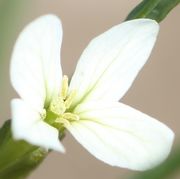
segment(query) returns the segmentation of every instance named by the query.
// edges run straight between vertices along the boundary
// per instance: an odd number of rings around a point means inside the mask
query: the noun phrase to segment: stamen
[[[74,98],[76,94],[76,93],[75,89],[74,91],[71,91],[71,92],[68,96],[64,103],[67,109],[69,108],[72,103]]]
[[[70,122],[66,119],[62,118],[64,117],[60,117],[56,119],[55,122],[57,123],[64,124],[62,125],[66,126],[70,125]]]
[[[79,116],[75,114],[71,113],[64,113],[63,116],[63,118],[68,120],[69,121],[78,121],[79,120]]]
[[[47,121],[55,127],[59,129],[63,127],[66,127],[70,125],[71,123],[71,122],[80,120],[79,116],[70,112],[70,107],[73,101],[77,91],[73,90],[68,94],[68,77],[65,75],[64,75],[62,80],[62,84],[59,96],[56,96],[51,102],[48,110],[50,115],[47,117],[46,121]],[[52,118],[53,120],[53,121],[51,120]],[[68,108],[69,110],[67,110]]]
[[[56,97],[58,98],[54,98],[51,103],[50,106],[50,111],[51,111],[56,114],[58,115],[62,115],[65,111],[66,109],[66,105],[65,107],[64,100],[60,97]]]
[[[62,81],[61,94],[62,98],[65,100],[67,96],[68,90],[68,77],[65,75],[64,74]]]

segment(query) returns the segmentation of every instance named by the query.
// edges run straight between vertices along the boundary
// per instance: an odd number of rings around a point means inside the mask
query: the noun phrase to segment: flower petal
[[[158,25],[155,21],[148,19],[135,19],[137,20],[128,21],[114,27],[99,36],[92,41],[85,50],[82,55],[79,61],[74,74],[71,81],[70,86],[70,90],[76,89],[78,92],[74,105],[83,100],[91,100],[98,99],[103,100],[108,99],[116,101],[120,99],[125,93],[131,85],[140,70],[147,60],[154,45],[157,36],[158,30]]]
[[[60,20],[56,16],[52,15],[47,15],[39,18],[28,25],[21,33],[15,45],[14,51],[12,57],[10,72],[11,80],[13,86],[20,96],[27,102],[36,109],[41,110],[44,104],[46,100],[46,106],[53,95],[57,95],[59,91],[61,82],[62,75],[60,63],[60,50],[62,39],[62,29]]]
[[[170,151],[172,144],[174,136],[173,132],[169,128],[163,124],[152,118],[126,105],[116,102],[112,103],[97,102],[90,102],[79,105],[74,112],[80,116],[80,121],[74,122],[69,126],[66,126],[71,133],[77,140],[80,143],[92,154],[97,158],[111,165],[116,166],[137,170],[142,170],[149,169],[155,166],[163,161],[168,155]]]
[[[12,115],[12,132],[13,136],[16,140],[20,140],[21,139],[27,141],[28,143],[42,147],[46,149],[52,149],[57,151],[64,152],[64,148],[60,142],[58,136],[58,130],[49,125],[41,120],[41,118],[40,113],[34,110],[27,104],[22,100],[20,99],[15,99],[11,101]]]

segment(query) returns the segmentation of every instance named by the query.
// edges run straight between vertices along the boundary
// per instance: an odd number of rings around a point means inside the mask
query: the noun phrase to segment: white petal
[[[60,63],[60,50],[62,39],[62,29],[60,20],[56,16],[52,15],[47,15],[39,18],[34,21],[27,26],[21,33],[15,45],[14,51],[12,57],[10,72],[11,80],[13,86],[20,96],[27,102],[32,106],[37,109],[41,110],[46,100],[47,104],[53,95],[57,95],[58,91],[59,92],[62,75]]]
[[[95,102],[91,102],[80,105],[76,108],[75,113],[79,114],[80,118],[80,121],[74,122],[67,128],[71,133],[77,140],[80,143],[92,154],[97,158],[113,166],[117,166],[137,170],[142,170],[149,169],[155,166],[163,161],[168,155],[170,151],[172,144],[174,136],[173,132],[169,128],[163,124],[152,118],[126,105],[116,102],[109,104],[103,102]]]
[[[137,20],[128,21],[114,27],[99,36],[93,40],[91,42],[85,50],[82,55],[79,61],[74,74],[70,85],[70,89],[76,89],[78,92],[77,97],[74,103],[78,103],[78,101],[87,100],[102,99],[118,101],[125,93],[131,85],[140,70],[147,60],[154,45],[157,36],[158,30],[158,25],[155,21],[147,19],[135,19]]]
[[[49,125],[41,120],[41,117],[39,112],[35,111],[27,104],[22,100],[18,99],[14,99],[11,104],[12,112],[12,132],[13,136],[16,140],[20,140],[21,139],[27,141],[28,143],[42,147],[46,149],[52,149],[57,151],[64,152],[64,148],[60,142],[58,136],[58,130]]]

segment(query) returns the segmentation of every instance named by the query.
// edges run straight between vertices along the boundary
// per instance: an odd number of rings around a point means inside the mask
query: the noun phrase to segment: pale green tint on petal
[[[119,100],[126,92],[131,85],[136,76],[147,60],[154,45],[157,35],[159,27],[155,21],[147,19],[139,19],[125,22],[112,28],[106,32],[102,34],[90,42],[90,43],[83,53],[78,63],[70,84],[70,90],[77,90],[78,93],[74,102],[74,105],[83,100],[95,100],[99,99],[115,101]]]
[[[40,113],[31,108],[27,103],[20,99],[15,99],[11,101],[12,115],[12,132],[13,136],[16,140],[20,140],[21,139],[27,141],[28,143],[42,147],[46,149],[52,149],[57,151],[64,152],[64,148],[60,142],[58,137],[59,133],[58,130],[49,125],[42,120],[41,117]]]
[[[52,15],[47,15],[39,18],[34,21],[27,26],[21,33],[15,45],[12,57],[11,64],[10,72],[11,80],[13,86],[20,96],[24,100],[37,110],[41,110],[43,108],[45,101],[48,103],[51,98],[59,92],[61,82],[62,74],[60,63],[60,50],[62,39],[62,29],[60,20],[56,16]]]
[[[158,121],[126,105],[116,102],[112,103],[100,102],[96,101],[94,102],[90,102],[79,105],[74,112],[80,116],[80,121],[74,122],[67,128],[71,133],[77,140],[80,143],[92,154],[97,158],[113,166],[117,166],[137,170],[142,170],[149,169],[155,166],[163,161],[168,155],[172,146],[174,135],[172,131],[165,125]]]

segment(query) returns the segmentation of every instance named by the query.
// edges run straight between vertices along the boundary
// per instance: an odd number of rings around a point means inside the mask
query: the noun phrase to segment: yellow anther
[[[68,92],[68,77],[65,75],[64,75],[62,80],[62,84],[59,96],[57,96],[54,98],[53,98],[51,102],[48,110],[51,112],[49,118],[52,116],[56,118],[54,119],[53,120],[54,126],[58,127],[56,128],[64,126],[65,127],[69,126],[71,123],[71,122],[80,120],[78,115],[74,114],[68,111],[71,110],[69,109],[73,101],[77,91],[73,90],[69,93]],[[55,115],[55,116],[52,114],[51,113],[54,113]],[[69,110],[67,110],[68,108]]]
[[[68,90],[68,77],[65,75],[64,75],[62,80],[61,93],[61,97],[65,100],[67,96]]]
[[[61,124],[63,124],[65,126],[69,126],[70,124],[70,122],[66,119],[62,118],[64,117],[60,117],[56,119],[55,122]]]
[[[65,103],[66,108],[68,109],[72,103],[74,98],[76,95],[76,91],[74,90],[75,91],[71,91],[71,92],[68,96],[64,103]]]
[[[63,116],[63,118],[69,121],[78,121],[79,120],[79,116],[75,114],[71,113],[64,113]]]
[[[64,105],[64,100],[60,97],[56,97],[58,98],[54,98],[51,103],[50,106],[50,111],[51,111],[56,114],[59,115],[63,114],[65,112],[66,108],[65,103]]]

